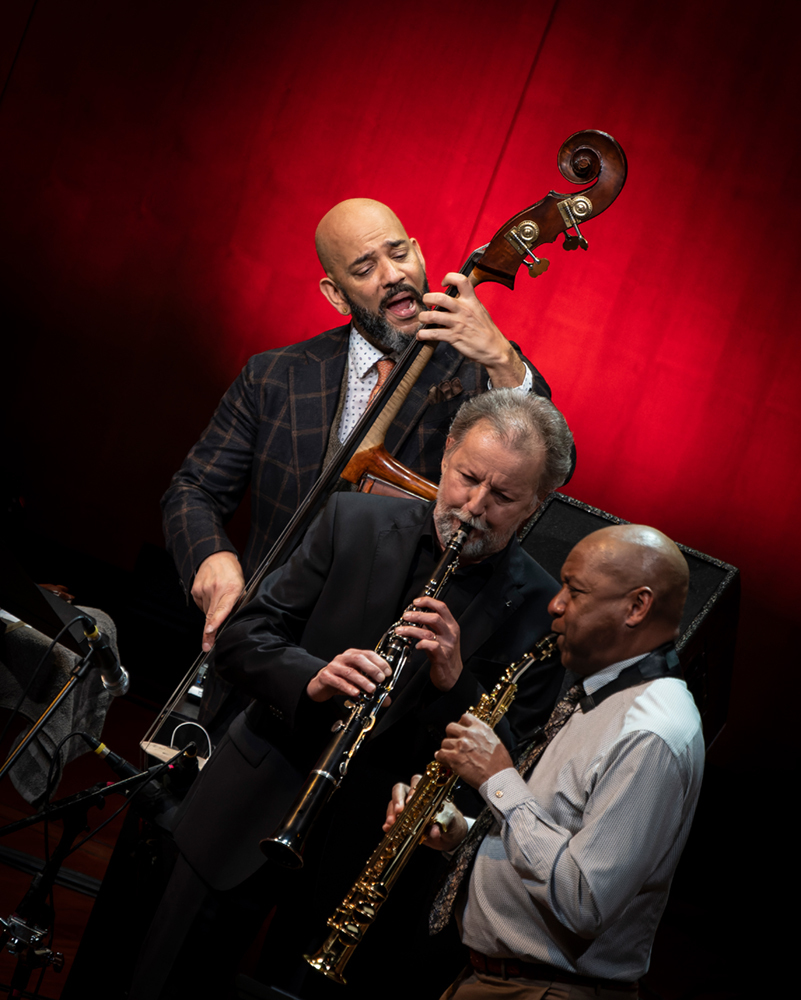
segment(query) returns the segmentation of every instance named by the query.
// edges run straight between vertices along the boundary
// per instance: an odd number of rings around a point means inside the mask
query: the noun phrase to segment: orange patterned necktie
[[[390,358],[382,358],[376,362],[376,367],[378,371],[378,379],[376,384],[369,395],[367,406],[371,404],[381,388],[384,384],[395,365],[395,361]]]

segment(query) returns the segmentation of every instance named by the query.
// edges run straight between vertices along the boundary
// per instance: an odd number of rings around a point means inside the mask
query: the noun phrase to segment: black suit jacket
[[[223,397],[201,439],[191,450],[162,499],[165,538],[187,591],[197,568],[208,555],[221,550],[236,551],[222,528],[251,486],[251,531],[242,560],[245,577],[249,579],[319,476],[339,398],[347,358],[350,326],[339,327],[306,341],[253,356]],[[440,344],[387,432],[386,446],[402,463],[434,481],[439,481],[440,463],[450,422],[463,401],[487,389],[487,373],[481,364],[467,360],[448,344]],[[528,361],[537,394],[550,397],[549,385]],[[429,404],[429,392],[445,383],[454,396]]]
[[[220,638],[216,664],[224,677],[255,696],[255,702],[235,721],[194,786],[174,834],[185,857],[202,878],[216,889],[232,888],[255,871],[264,860],[257,843],[279,824],[317,757],[330,738],[330,723],[337,713],[334,701],[314,705],[304,693],[309,680],[327,661],[346,648],[372,648],[397,615],[409,568],[431,508],[416,501],[347,493],[333,496],[289,562],[264,580],[258,594],[233,619]],[[439,693],[429,681],[426,657],[409,658],[408,680],[381,717],[337,793],[341,809],[356,790],[360,808],[375,814],[369,838],[376,843],[391,785],[425,766],[439,747],[446,725],[472,706],[506,666],[525,652],[551,627],[546,605],[559,586],[513,539],[491,578],[460,619],[463,673],[451,692]],[[559,687],[561,669],[550,666],[528,673],[509,718],[511,731],[522,734],[546,719]]]

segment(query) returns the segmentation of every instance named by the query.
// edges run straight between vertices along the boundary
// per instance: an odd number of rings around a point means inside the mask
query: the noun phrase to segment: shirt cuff
[[[493,810],[497,818],[502,819],[515,808],[525,801],[531,799],[531,794],[525,781],[514,767],[509,767],[495,774],[480,786],[479,793],[485,801]]]
[[[518,386],[514,387],[514,391],[522,393],[528,393],[532,391],[533,387],[533,377],[532,372],[528,365],[524,365],[526,374],[522,383]],[[487,387],[490,392],[493,388],[491,379],[488,379],[488,383]]]

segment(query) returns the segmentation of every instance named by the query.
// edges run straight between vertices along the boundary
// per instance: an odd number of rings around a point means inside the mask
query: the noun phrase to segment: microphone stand
[[[94,649],[90,649],[86,656],[75,665],[67,682],[20,742],[14,749],[0,768],[0,780],[5,776],[25,749],[53,714],[75,685],[87,675],[92,665],[91,659]]]
[[[133,787],[153,778],[169,766],[169,761],[112,784],[100,783],[86,790],[60,800],[44,812],[19,820],[0,829],[0,837],[7,835],[40,822],[63,818],[63,832],[55,850],[40,872],[35,875],[25,895],[9,918],[0,918],[0,952],[6,947],[10,955],[17,955],[17,964],[12,978],[10,997],[21,997],[34,971],[51,965],[57,973],[63,969],[64,955],[42,944],[53,921],[53,909],[46,901],[62,865],[71,852],[75,839],[88,827],[88,810],[93,804],[102,809],[106,795],[118,792],[128,793]]]

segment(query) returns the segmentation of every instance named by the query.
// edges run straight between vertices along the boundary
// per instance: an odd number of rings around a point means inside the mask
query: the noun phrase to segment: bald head
[[[353,198],[339,203],[323,216],[316,230],[315,241],[317,254],[324,271],[336,280],[337,271],[341,274],[348,263],[354,249],[368,238],[370,233],[379,233],[385,230],[393,230],[407,239],[405,229],[395,214],[389,207],[373,199]]]
[[[364,337],[382,351],[400,354],[420,328],[419,314],[424,308],[422,296],[428,291],[424,261],[416,240],[409,237],[397,216],[385,205],[372,199],[356,198],[341,202],[332,208],[319,223],[316,233],[317,254],[326,273],[320,282],[320,290],[329,303],[343,316],[351,315],[353,324]]]
[[[563,588],[550,604],[555,631],[562,636],[559,644],[565,666],[586,676],[614,662],[644,653],[677,637],[688,586],[689,574],[687,563],[677,546],[659,530],[641,525],[615,525],[592,533],[577,543],[566,560],[562,570]]]
[[[607,527],[585,537],[578,545],[586,547],[604,573],[627,589],[647,586],[654,596],[650,612],[651,619],[660,622],[669,633],[664,641],[677,636],[688,587],[689,573],[687,562],[675,543],[658,530],[647,526],[626,524]]]

